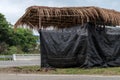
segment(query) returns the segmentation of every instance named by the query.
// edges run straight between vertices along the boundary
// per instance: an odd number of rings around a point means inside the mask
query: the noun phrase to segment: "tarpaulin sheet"
[[[93,24],[88,23],[81,26],[77,26],[72,28],[67,29],[51,30],[40,30],[40,35],[41,53],[41,67],[82,67],[86,68],[95,67],[106,67],[111,66],[109,67],[116,66],[120,66],[120,28],[114,27],[97,27]]]

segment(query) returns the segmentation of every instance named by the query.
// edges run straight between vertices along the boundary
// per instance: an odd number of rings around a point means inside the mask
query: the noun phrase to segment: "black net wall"
[[[41,53],[41,67],[79,67],[87,68],[94,67],[105,67],[120,66],[120,28],[114,27],[96,27],[94,24],[88,23],[81,26],[77,26],[73,28],[66,29],[52,30],[40,30],[40,35]]]

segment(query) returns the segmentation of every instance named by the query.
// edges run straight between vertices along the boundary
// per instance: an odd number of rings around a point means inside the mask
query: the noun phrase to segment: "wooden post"
[[[39,38],[40,40],[41,30],[41,19],[40,12],[38,13],[39,17],[39,29],[38,27],[39,34]],[[41,40],[40,42],[40,68],[42,68],[42,60],[41,55],[42,57],[41,48]]]

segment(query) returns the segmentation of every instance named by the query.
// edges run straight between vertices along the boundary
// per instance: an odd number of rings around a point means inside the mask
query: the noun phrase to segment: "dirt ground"
[[[51,69],[47,68],[49,69],[44,68],[44,69],[39,68],[39,66],[33,66],[29,67],[14,67],[4,68],[0,68],[0,73],[13,73],[26,74],[32,74],[30,73],[35,74],[45,74],[52,73],[57,70],[55,69],[53,69],[49,68]]]

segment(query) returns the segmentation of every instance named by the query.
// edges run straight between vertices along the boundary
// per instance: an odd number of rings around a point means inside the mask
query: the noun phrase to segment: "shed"
[[[27,9],[24,15],[16,22],[14,26],[15,26],[16,29],[19,25],[26,25],[33,29],[37,29],[38,30],[40,34],[41,48],[41,66],[44,67],[93,67],[100,66],[104,67],[113,66],[120,66],[120,28],[114,28],[115,26],[119,26],[120,24],[120,12],[114,10],[96,7],[92,6],[88,7],[56,7],[36,6],[32,6],[28,8]],[[56,28],[56,30],[50,31],[46,30],[42,30],[52,26],[52,27]],[[107,27],[107,26],[111,26],[112,27]]]

